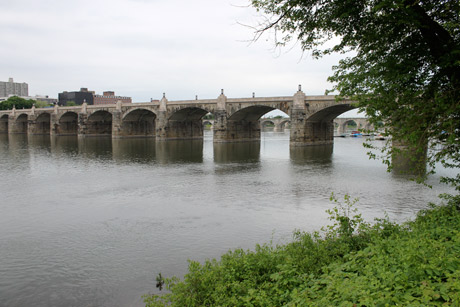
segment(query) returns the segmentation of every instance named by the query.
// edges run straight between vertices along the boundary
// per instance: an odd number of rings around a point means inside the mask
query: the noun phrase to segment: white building
[[[28,96],[28,84],[26,83],[17,83],[13,82],[13,78],[9,78],[9,82],[0,81],[0,97],[7,97],[11,95],[20,96]]]

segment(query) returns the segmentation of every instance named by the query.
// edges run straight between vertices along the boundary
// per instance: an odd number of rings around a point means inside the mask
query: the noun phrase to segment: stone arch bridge
[[[346,132],[346,128],[349,123],[354,122],[356,123],[356,130],[373,130],[374,126],[370,123],[369,122],[367,118],[335,118],[334,122],[337,128],[337,133],[338,135],[342,134]]]
[[[261,128],[259,120],[266,112],[278,109],[290,115],[290,145],[297,146],[333,143],[334,125],[333,121],[338,115],[355,108],[350,100],[336,100],[335,96],[306,96],[301,90],[299,85],[299,90],[292,96],[278,97],[227,98],[223,92],[217,99],[176,101],[168,101],[165,96],[158,102],[124,104],[120,102],[108,105],[86,105],[68,107],[40,108],[0,111],[0,132],[9,133],[92,136],[109,135],[115,138],[122,137],[155,137],[159,140],[203,138],[202,117],[211,112],[215,119],[213,130],[214,142],[229,142],[259,140]]]

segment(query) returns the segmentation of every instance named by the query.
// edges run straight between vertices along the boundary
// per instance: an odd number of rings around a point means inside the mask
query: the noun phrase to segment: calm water
[[[165,276],[182,275],[187,269],[187,259],[202,260],[216,257],[232,248],[251,248],[257,243],[289,241],[294,229],[317,230],[328,222],[325,210],[332,207],[329,198],[332,191],[342,198],[346,192],[359,199],[358,208],[368,220],[388,214],[393,220],[401,221],[411,218],[431,200],[435,202],[438,194],[450,190],[437,184],[437,177],[432,178],[433,190],[388,173],[380,162],[368,160],[360,138],[335,139],[334,147],[307,147],[289,151],[289,133],[264,132],[260,143],[213,144],[211,134],[207,132],[203,141],[173,141],[157,143],[150,139],[125,139],[60,137],[56,138],[0,135],[0,306],[142,306],[141,294],[155,291],[155,276],[160,272]]]

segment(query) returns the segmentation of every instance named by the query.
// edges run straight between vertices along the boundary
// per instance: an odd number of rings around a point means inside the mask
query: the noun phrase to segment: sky
[[[161,99],[164,92],[169,100],[202,99],[212,99],[217,97],[223,88],[227,98],[251,97],[253,92],[260,97],[294,95],[300,83],[306,95],[322,95],[333,86],[326,78],[332,74],[332,66],[338,63],[340,56],[336,55],[316,60],[295,44],[283,49],[275,49],[273,36],[268,33],[256,41],[252,41],[255,26],[262,20],[262,16],[244,0],[48,0],[0,0],[0,81],[6,81],[11,77],[16,82],[26,82],[29,86],[29,95],[48,95],[56,98],[59,92],[79,90],[83,86],[100,94],[104,91],[115,91],[116,95],[132,97],[133,102],[147,102],[151,99]]]

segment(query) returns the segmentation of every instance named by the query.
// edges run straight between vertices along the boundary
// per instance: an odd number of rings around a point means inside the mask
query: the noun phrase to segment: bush
[[[433,208],[420,212],[415,221],[400,225],[392,223],[387,218],[378,220],[372,225],[365,223],[352,207],[356,201],[346,196],[344,206],[334,199],[338,206],[329,212],[333,223],[320,233],[295,232],[293,241],[287,244],[274,246],[270,244],[256,246],[254,251],[237,249],[224,254],[220,260],[208,260],[203,264],[193,261],[189,261],[189,270],[182,280],[174,277],[166,280],[167,293],[162,295],[148,295],[144,297],[146,306],[383,306],[392,305],[435,306],[439,305],[454,306],[460,305],[460,212],[460,197],[450,197],[446,206]]]

